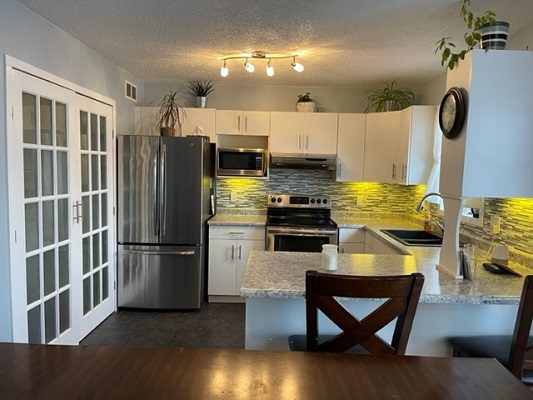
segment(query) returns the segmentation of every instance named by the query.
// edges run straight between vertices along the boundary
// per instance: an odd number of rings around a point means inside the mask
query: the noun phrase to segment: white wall
[[[8,205],[7,201],[8,181],[6,159],[6,134],[5,59],[6,54],[33,65],[100,94],[116,100],[117,108],[117,133],[126,133],[133,130],[135,104],[125,99],[123,93],[124,79],[128,79],[142,90],[142,83],[126,71],[113,64],[97,53],[20,4],[12,0],[0,0],[0,55],[1,59],[0,98],[0,261],[0,323],[0,341],[11,341],[10,289],[8,233]]]
[[[269,111],[295,111],[295,104],[300,94],[311,93],[311,98],[317,103],[318,111],[325,112],[362,112],[367,106],[366,98],[370,95],[368,91],[349,88],[312,87],[290,86],[261,86],[227,85],[215,83],[215,91],[208,96],[207,107],[225,109]],[[142,102],[144,106],[152,105],[156,106],[164,95],[170,91],[179,89],[187,91],[187,82],[170,84],[154,84],[144,83],[144,95]],[[185,97],[184,104],[194,106],[193,99]]]

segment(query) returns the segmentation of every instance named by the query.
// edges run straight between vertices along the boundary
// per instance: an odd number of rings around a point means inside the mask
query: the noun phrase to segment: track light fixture
[[[255,51],[249,54],[243,55],[230,56],[222,58],[223,64],[220,73],[222,77],[227,77],[229,73],[229,69],[227,68],[226,61],[229,60],[239,59],[244,60],[244,67],[249,73],[253,73],[255,70],[255,66],[248,59],[268,59],[266,70],[266,74],[270,77],[274,76],[274,68],[272,65],[272,60],[281,59],[292,59],[291,65],[296,72],[301,72],[304,70],[304,66],[300,63],[295,61],[298,55],[268,55],[263,51]]]

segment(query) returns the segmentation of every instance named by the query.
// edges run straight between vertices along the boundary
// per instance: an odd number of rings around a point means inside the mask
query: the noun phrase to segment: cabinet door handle
[[[244,119],[244,129],[247,133],[247,116],[245,116]]]
[[[239,260],[242,260],[242,247],[243,246],[239,245],[239,256],[238,254]]]
[[[310,135],[306,134],[306,143],[305,147],[307,151],[309,148],[309,136]]]
[[[302,136],[300,133],[298,136],[298,149],[301,149],[301,142]]]
[[[232,254],[231,259],[234,260],[235,258],[235,247],[236,246],[232,245]]]
[[[402,179],[406,179],[407,171],[407,165],[405,164],[403,164],[402,173]]]
[[[392,165],[392,178],[395,179],[396,177],[396,166],[394,162]]]
[[[337,168],[338,170],[338,177],[342,177],[342,162],[340,161],[339,160]]]
[[[238,123],[238,129],[237,129],[240,133],[241,127],[240,127],[241,125],[241,118],[239,114],[237,119]]]

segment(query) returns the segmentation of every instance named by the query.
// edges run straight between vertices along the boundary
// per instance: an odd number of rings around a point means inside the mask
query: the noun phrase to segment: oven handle
[[[337,235],[337,230],[315,229],[310,229],[288,228],[279,228],[267,227],[267,234],[287,234],[303,236],[306,235],[315,235],[319,234],[324,235]]]

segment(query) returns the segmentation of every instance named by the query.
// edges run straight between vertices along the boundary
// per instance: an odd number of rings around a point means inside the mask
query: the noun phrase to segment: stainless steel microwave
[[[257,177],[265,176],[267,165],[267,158],[265,149],[237,148],[217,148],[217,176],[234,176]]]

